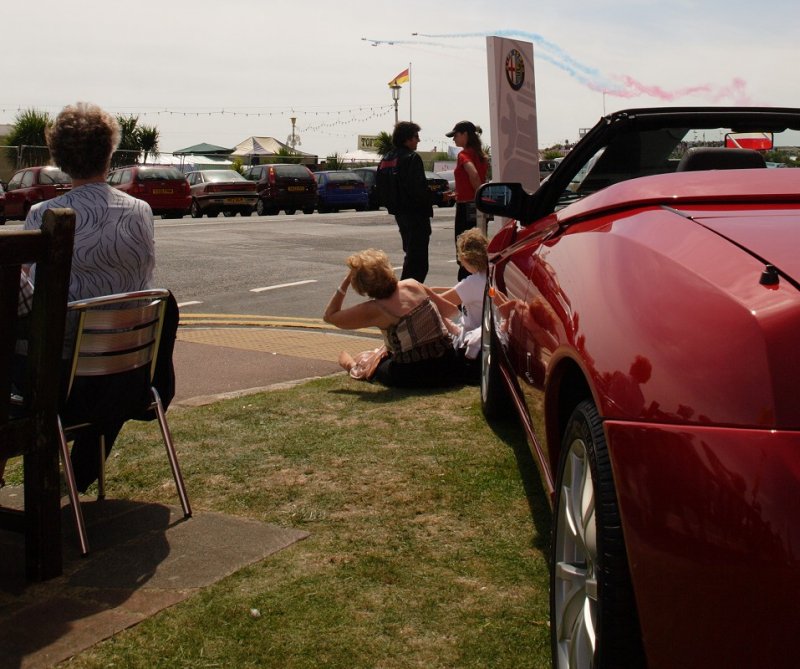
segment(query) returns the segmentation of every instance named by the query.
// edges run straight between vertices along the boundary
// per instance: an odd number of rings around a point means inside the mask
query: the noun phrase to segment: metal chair
[[[126,419],[140,418],[143,412],[155,411],[185,518],[191,517],[191,510],[161,398],[153,383],[169,291],[161,288],[74,301],[68,304],[68,328],[73,324],[76,328],[65,406],[69,406],[76,379],[83,377],[97,377],[123,373],[147,367],[147,403]],[[88,540],[67,444],[79,429],[94,425],[91,421],[63,425],[59,417],[60,445],[68,491],[78,532],[81,554],[88,553]],[[101,433],[99,441],[100,475],[98,482],[98,500],[105,497],[105,440]]]

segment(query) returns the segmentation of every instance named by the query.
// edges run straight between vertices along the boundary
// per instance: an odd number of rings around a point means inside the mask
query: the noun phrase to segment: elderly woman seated
[[[325,321],[343,329],[357,329],[375,326],[383,332],[385,345],[379,349],[361,354],[355,359],[345,352],[341,353],[338,362],[356,378],[374,379],[388,386],[411,387],[426,387],[443,386],[461,382],[461,361],[454,348],[454,337],[461,331],[448,318],[458,313],[457,307],[414,279],[397,280],[386,253],[380,250],[368,249],[351,255],[347,260],[348,272],[328,304],[324,314]],[[352,285],[356,293],[372,298],[346,309],[342,308],[347,289]]]

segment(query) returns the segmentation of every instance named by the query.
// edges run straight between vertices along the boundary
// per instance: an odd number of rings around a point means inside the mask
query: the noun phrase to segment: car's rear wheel
[[[510,417],[513,412],[513,404],[500,369],[499,354],[499,346],[494,329],[492,302],[487,292],[484,296],[482,322],[481,345],[481,374],[480,383],[481,405],[484,416],[489,420],[504,419]]]
[[[294,208],[289,208],[285,209],[285,214],[288,215],[293,215],[296,213],[296,209]]]
[[[193,200],[190,209],[190,213],[192,218],[202,218],[203,214],[198,202],[195,200]]]
[[[307,215],[309,214],[313,214],[314,212],[314,208],[312,207],[310,208],[305,208],[303,209],[303,213]]]
[[[551,556],[550,616],[553,666],[559,669],[607,669],[619,667],[636,668],[645,666],[641,636],[631,582],[615,487],[601,420],[592,401],[586,400],[577,405],[569,419],[563,439],[556,489]]]
[[[256,207],[256,211],[257,215],[261,216],[265,215],[266,211],[265,202],[261,199],[260,198],[257,202]]]

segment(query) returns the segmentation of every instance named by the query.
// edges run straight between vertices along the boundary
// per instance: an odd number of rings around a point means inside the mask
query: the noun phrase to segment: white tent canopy
[[[256,157],[272,157],[278,155],[281,151],[295,155],[300,157],[302,163],[316,163],[318,157],[312,154],[308,154],[292,148],[288,145],[281,142],[272,137],[262,137],[252,136],[237,144],[230,156],[235,157],[250,159]]]

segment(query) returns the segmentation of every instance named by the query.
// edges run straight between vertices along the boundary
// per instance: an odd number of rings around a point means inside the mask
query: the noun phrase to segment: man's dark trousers
[[[398,213],[394,215],[401,235],[402,244],[405,255],[401,279],[412,278],[424,283],[429,267],[428,253],[431,230],[430,219],[418,214],[404,214]]]

